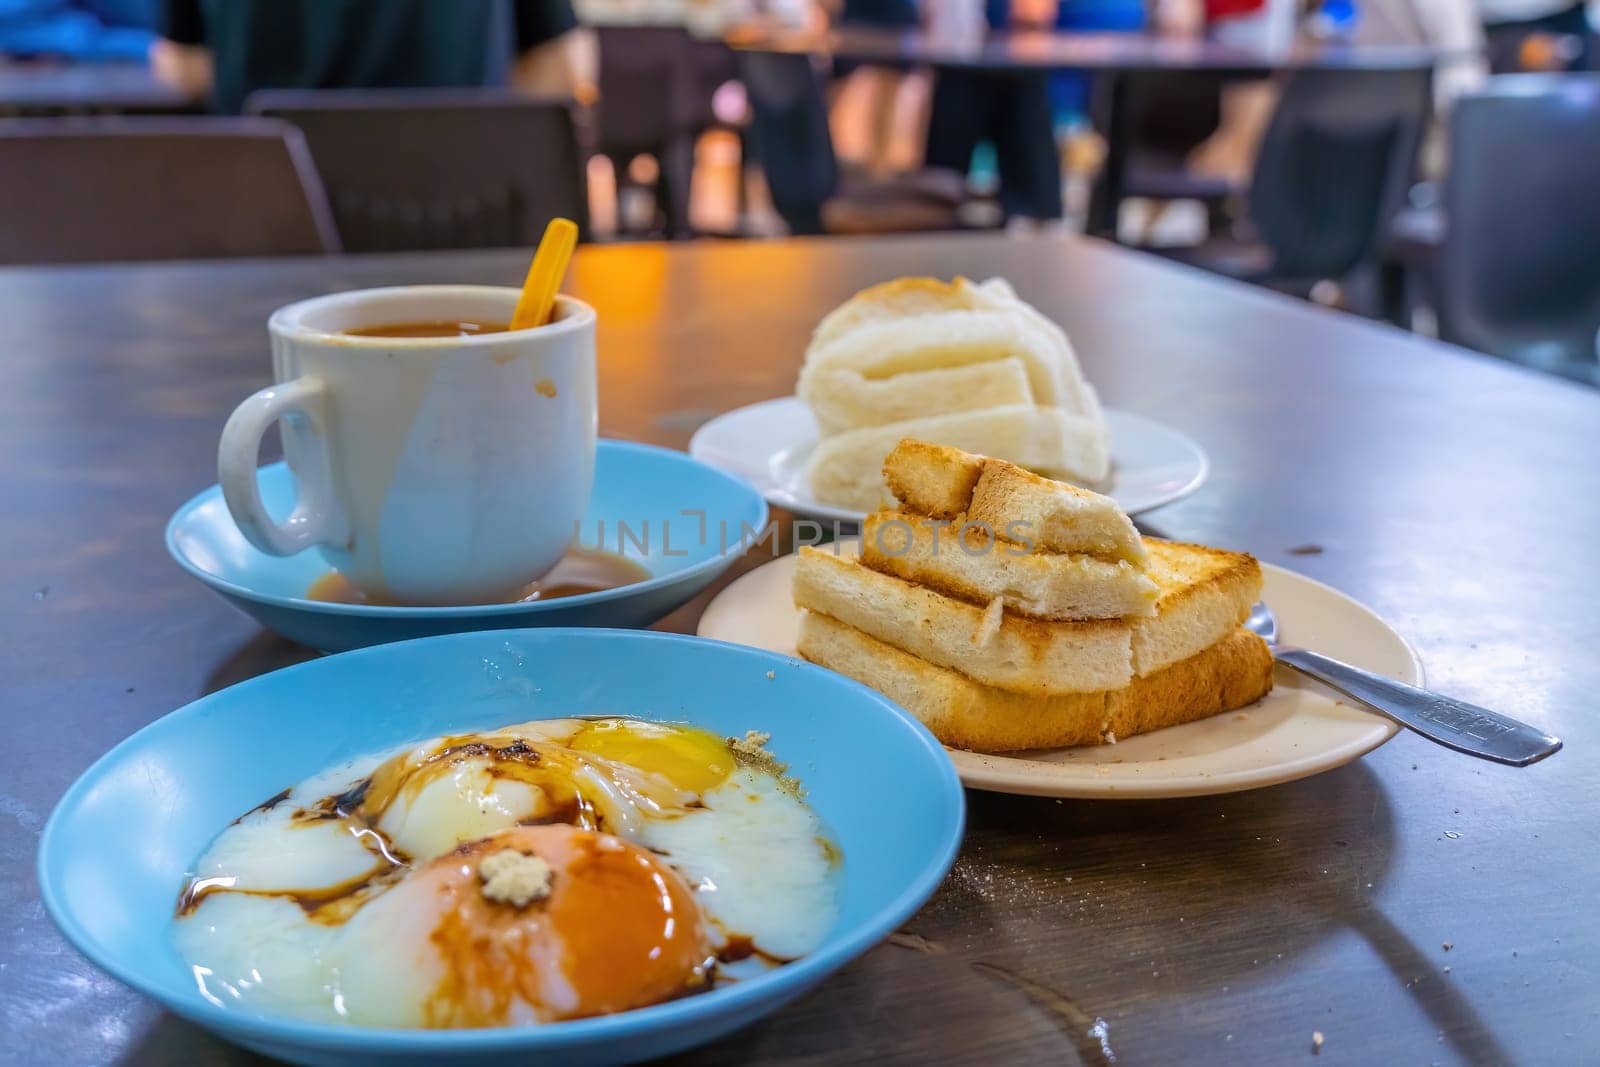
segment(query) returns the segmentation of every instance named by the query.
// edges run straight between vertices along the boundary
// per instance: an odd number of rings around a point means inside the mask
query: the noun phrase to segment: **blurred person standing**
[[[1485,35],[1474,0],[1357,0],[1357,18],[1351,39],[1358,46],[1408,45],[1429,48],[1440,53],[1433,75],[1434,130],[1424,153],[1424,170],[1435,173],[1442,163],[1443,133],[1439,123],[1447,117],[1457,97],[1480,86],[1488,73],[1484,57]]]
[[[1037,71],[993,72],[944,69],[935,78],[926,151],[927,166],[968,173],[978,144],[985,141],[993,143],[999,179],[999,202],[1007,221],[1053,222],[1064,215],[1061,168],[1055,141],[1049,75]],[[1011,14],[1009,0],[943,0],[942,5],[963,32],[1009,26]]]
[[[508,83],[528,92],[569,95],[577,90],[577,62],[571,48],[576,19],[570,0],[379,0],[166,0],[162,38],[151,50],[152,68],[160,79],[196,96],[210,96],[214,110],[236,114],[251,91],[272,88],[389,88],[470,87]]]
[[[1220,122],[1216,131],[1192,151],[1186,163],[1194,172],[1226,180],[1237,186],[1245,186],[1253,169],[1256,153],[1277,102],[1277,83],[1271,78],[1254,78],[1232,82],[1223,86],[1220,103]],[[1300,12],[1300,0],[1162,0],[1157,17],[1203,33],[1205,37],[1231,47],[1267,53],[1282,52],[1294,45]]]
[[[864,162],[869,173],[881,177],[891,170],[890,160],[898,102],[909,68],[905,65],[862,64],[843,60],[834,60],[834,76],[839,79],[847,78],[861,85],[864,97],[867,122]],[[917,0],[843,0],[837,22],[841,27],[886,30],[913,31],[921,25]]]

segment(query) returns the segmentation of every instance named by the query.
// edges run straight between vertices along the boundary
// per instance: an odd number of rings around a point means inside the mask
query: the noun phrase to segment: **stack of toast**
[[[1261,568],[1249,554],[1144,538],[1110,498],[1044,478],[1004,461],[908,439],[894,448],[882,468],[898,506],[871,513],[863,527],[859,559],[830,548],[801,548],[792,592],[803,614],[798,648],[802,656],[877,689],[919,717],[949,747],[994,752],[1103,743],[1217,714],[1254,702],[1271,689],[1272,656],[1264,641],[1241,626],[1262,591]]]
[[[1000,278],[977,284],[964,279],[905,278],[866,289],[827,316],[815,330],[796,389],[816,418],[822,438],[808,461],[807,474],[813,494],[822,502],[867,512],[890,499],[880,471],[886,454],[902,439],[915,438],[995,456],[1047,474],[1086,484],[1099,484],[1109,473],[1109,437],[1095,391],[1085,380],[1065,332],[1026,303]]]

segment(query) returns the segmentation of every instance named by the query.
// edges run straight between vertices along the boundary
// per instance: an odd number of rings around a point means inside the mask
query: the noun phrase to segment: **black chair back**
[[[619,188],[628,181],[626,167],[633,157],[646,153],[656,157],[660,169],[654,187],[668,237],[684,237],[692,235],[689,214],[697,135],[713,122],[711,99],[716,86],[709,81],[706,61],[718,59],[717,46],[697,41],[682,26],[603,26],[596,28],[599,50],[598,99],[595,111],[596,149],[617,167]]]
[[[1442,190],[1447,226],[1439,260],[1437,310],[1442,338],[1517,361],[1595,380],[1596,340],[1600,325],[1600,108],[1600,73],[1507,75],[1491,79],[1483,90],[1458,99],[1450,123],[1450,168]]]
[[[752,153],[761,163],[776,211],[795,235],[823,234],[822,205],[836,192],[840,178],[831,137],[821,76],[809,56],[748,51],[739,53],[740,72],[753,115],[747,137]]]
[[[1429,112],[1430,76],[1428,70],[1338,70],[1301,70],[1289,75],[1260,148],[1250,190],[1249,216],[1259,238],[1273,253],[1272,275],[1287,279],[1341,278],[1374,260],[1379,242],[1411,183],[1420,139]]]
[[[0,125],[0,201],[7,205],[5,224],[0,226],[0,263],[54,263],[336,253],[340,247],[324,192],[299,132],[270,119],[190,118],[16,120]]]
[[[1126,120],[1130,159],[1133,164],[1158,164],[1176,168],[1183,165],[1189,154],[1217,130],[1221,121],[1221,95],[1223,79],[1208,72],[1165,71],[1159,74],[1130,74],[1126,76]]]
[[[621,157],[645,153],[658,154],[671,138],[693,133],[709,109],[709,94],[697,76],[695,42],[684,28],[676,26],[601,26],[596,29],[599,53],[596,117],[597,149],[604,154]]]
[[[272,90],[253,93],[246,102],[247,112],[282,118],[300,128],[328,191],[344,248],[353,252],[536,245],[551,217],[575,219],[586,234],[588,211],[586,175],[570,101],[537,99],[496,90],[441,90]]]

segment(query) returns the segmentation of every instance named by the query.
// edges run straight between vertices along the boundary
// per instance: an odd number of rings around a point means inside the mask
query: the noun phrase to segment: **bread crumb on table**
[[[519,909],[550,896],[552,870],[547,862],[538,856],[507,848],[491,854],[480,861],[478,873],[482,882],[481,891],[485,899],[507,903]]]
[[[769,670],[765,673],[765,677],[769,680],[775,680],[775,670]]]

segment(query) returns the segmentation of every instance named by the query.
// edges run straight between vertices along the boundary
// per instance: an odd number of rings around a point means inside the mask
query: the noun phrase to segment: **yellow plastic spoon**
[[[578,227],[572,220],[557,217],[549,223],[530,266],[510,326],[511,330],[527,329],[546,324],[550,318],[557,293],[566,273],[578,239]]]

